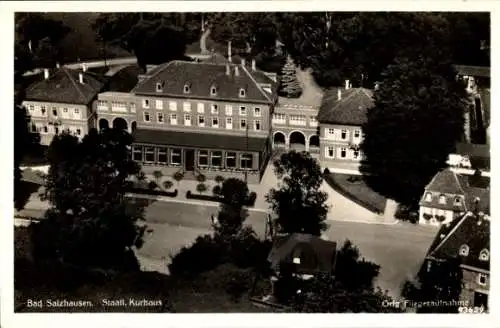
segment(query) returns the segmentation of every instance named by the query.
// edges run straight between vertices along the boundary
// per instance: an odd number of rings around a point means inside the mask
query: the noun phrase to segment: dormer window
[[[240,88],[239,91],[239,97],[246,97],[246,90],[244,88]]]
[[[163,86],[164,86],[163,82],[157,82],[156,85],[156,92],[162,92],[163,90]]]
[[[479,258],[479,260],[484,261],[488,261],[489,259],[489,251],[487,249],[483,249],[480,253]]]
[[[468,256],[469,252],[469,247],[467,245],[463,245],[460,247],[459,254],[461,256]]]
[[[431,202],[432,200],[432,193],[428,192],[427,194],[426,192],[425,201],[427,202]]]
[[[212,96],[216,96],[217,94],[217,86],[213,85],[212,85],[210,89],[210,95]]]
[[[191,85],[188,83],[187,82],[184,86],[184,90],[183,88],[184,93],[190,93],[191,91]]]
[[[460,197],[455,197],[454,201],[454,205],[456,206],[460,206],[461,205],[461,201]]]
[[[439,204],[446,204],[446,199],[445,195],[440,195],[439,198]]]

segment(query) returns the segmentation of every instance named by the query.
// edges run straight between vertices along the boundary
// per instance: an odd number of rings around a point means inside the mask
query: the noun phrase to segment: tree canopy
[[[125,197],[130,175],[140,178],[140,168],[129,156],[129,147],[133,139],[128,133],[114,128],[99,133],[93,129],[81,141],[67,133],[55,136],[48,150],[48,158],[50,166],[43,197],[51,203],[51,208],[47,211],[45,220],[35,226],[34,242],[36,246],[37,257],[41,260],[54,260],[77,265],[127,269],[139,269],[131,248],[142,246],[142,237],[145,227],[137,225],[143,218],[143,207],[137,204],[130,206]]]
[[[321,169],[316,160],[307,152],[299,152],[292,151],[283,154],[273,163],[275,172],[281,181],[278,189],[272,188],[266,196],[266,200],[271,204],[271,207],[277,216],[277,222],[284,233],[306,233],[320,236],[322,231],[327,228],[325,222],[328,209],[326,202],[328,195],[324,192],[320,191],[319,189],[323,180]]]
[[[441,63],[421,58],[415,61],[402,59],[389,66],[385,73],[379,88],[374,92],[374,107],[368,110],[367,123],[362,126],[364,138],[361,144],[363,157],[360,169],[368,185],[374,190],[383,195],[406,205],[416,204],[426,185],[437,172],[445,167],[448,155],[455,150],[456,143],[463,137],[465,105],[465,88],[461,81],[456,80],[456,74],[449,62]]]
[[[221,194],[223,200],[219,208],[218,218],[218,225],[216,225],[215,230],[216,234],[222,236],[235,236],[242,228],[244,222],[248,215],[248,211],[244,208],[249,196],[249,190],[247,184],[243,181],[236,178],[228,178],[222,183]]]
[[[289,56],[286,63],[283,67],[279,76],[280,86],[278,91],[280,95],[290,98],[298,98],[302,93],[302,88],[297,78],[296,73],[296,68],[293,62]]]

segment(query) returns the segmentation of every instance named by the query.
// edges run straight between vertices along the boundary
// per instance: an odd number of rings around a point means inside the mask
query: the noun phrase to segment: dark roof
[[[138,76],[143,73],[142,69],[137,65],[131,65],[126,67],[125,67],[114,74],[109,80],[108,87],[106,88],[108,91],[119,92],[129,92],[137,85],[138,81]]]
[[[318,116],[318,121],[321,123],[337,124],[356,125],[361,125],[365,123],[367,119],[367,110],[373,106],[372,91],[364,88],[352,88],[347,90],[340,88],[327,90],[324,95]],[[339,89],[341,93],[341,99],[338,101],[338,93]]]
[[[449,169],[444,169],[436,174],[432,179],[430,183],[426,186],[425,190],[428,191],[461,195],[465,195],[465,192],[460,184],[457,176],[454,172]]]
[[[260,87],[255,79],[255,72],[234,64],[229,65],[230,69],[230,74],[226,75],[226,65],[219,65],[201,62],[172,61],[166,64],[161,65],[148,74],[146,78],[138,84],[134,90],[136,94],[148,95],[199,98],[251,102],[270,103],[274,97],[266,92]],[[212,84],[217,87],[217,96],[211,96],[210,93]],[[156,92],[156,83],[164,83],[162,92]],[[183,90],[186,83],[190,84],[190,94],[184,94]],[[239,94],[240,87],[246,90],[246,98],[240,98]],[[239,76],[235,76],[235,72],[236,66],[239,72]],[[273,83],[270,79],[268,83]]]
[[[480,66],[457,65],[456,65],[454,65],[454,67],[458,74],[461,75],[471,76],[478,77],[483,77],[490,78],[490,67]]]
[[[267,140],[266,138],[249,137],[247,146],[247,138],[244,136],[234,136],[210,133],[196,132],[186,132],[162,130],[142,129],[137,129],[133,134],[134,142],[138,144],[172,145],[175,146],[185,146],[201,148],[205,148],[247,151],[263,151]]]
[[[73,70],[65,68],[60,68],[53,73],[49,78],[33,84],[26,91],[26,100],[33,100],[49,102],[76,104],[82,104],[87,105],[94,99],[98,92],[102,90],[106,83],[106,79],[99,75],[89,72],[83,72],[79,70]],[[79,83],[79,73],[83,73],[83,84]]]
[[[441,260],[461,257],[461,263],[472,267],[489,270],[489,261],[479,261],[479,253],[484,249],[490,251],[490,223],[488,219],[482,218],[471,213],[466,213],[461,218],[457,219],[449,227],[443,226],[438,233],[428,252],[428,256],[437,259],[443,259]],[[460,256],[459,252],[461,245],[466,245],[470,248],[468,256]]]
[[[308,274],[320,272],[324,272],[331,273],[334,268],[336,249],[336,243],[331,241],[327,241],[313,235],[307,234],[296,233],[287,235],[275,237],[273,241],[273,247],[268,257],[268,260],[274,270],[278,270],[280,266],[293,264],[294,257],[299,257],[301,263],[296,266],[298,272]]]
[[[481,144],[461,143],[457,143],[455,153],[463,156],[467,156],[469,159],[473,168],[476,168],[490,170],[490,146]]]

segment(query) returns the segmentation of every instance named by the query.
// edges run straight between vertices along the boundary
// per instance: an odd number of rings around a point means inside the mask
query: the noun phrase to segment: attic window
[[[216,96],[217,94],[217,87],[214,85],[212,85],[210,91],[211,96]]]
[[[245,89],[241,88],[240,87],[239,93],[239,97],[246,97],[246,93]]]
[[[439,200],[439,204],[446,204],[446,199],[445,195],[440,195]]]
[[[432,193],[428,192],[425,197],[425,201],[430,202],[432,201]]]
[[[479,260],[484,261],[488,261],[489,259],[489,251],[487,249],[483,249],[480,253],[479,258]]]
[[[294,257],[293,259],[293,263],[296,264],[300,264],[301,263],[300,258],[301,257]]]
[[[467,245],[463,245],[460,247],[459,254],[461,256],[468,256],[469,252],[469,247]]]
[[[455,197],[454,201],[454,205],[457,206],[459,206],[461,204],[461,200],[460,197]]]
[[[157,82],[156,85],[156,92],[161,92],[163,91],[163,87],[165,85],[161,82]]]
[[[191,87],[189,83],[186,83],[184,86],[184,90],[183,88],[184,93],[190,93],[191,91]]]

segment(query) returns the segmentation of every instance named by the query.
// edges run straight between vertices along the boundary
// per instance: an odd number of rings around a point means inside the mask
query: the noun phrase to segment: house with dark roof
[[[329,168],[358,170],[362,155],[359,149],[359,145],[362,139],[362,126],[367,120],[367,112],[373,105],[373,94],[371,90],[363,88],[351,88],[348,80],[344,88],[331,89],[325,92],[318,115],[318,119],[320,132],[320,152],[319,156],[322,166]]]
[[[437,173],[432,179],[426,187],[423,195],[419,203],[420,208],[419,219],[419,224],[427,224],[434,225],[447,224],[462,216],[469,211],[475,211],[487,214],[489,215],[490,209],[490,181],[489,177],[485,177],[478,174],[472,175],[462,175],[455,172],[452,169],[448,168]]]
[[[448,163],[451,167],[458,168],[463,168],[468,169],[479,170],[483,172],[490,172],[490,146],[488,145],[465,143],[456,143],[456,149],[453,153],[449,155],[448,159]]]
[[[105,87],[107,80],[102,76],[89,72],[84,65],[81,70],[74,70],[60,67],[51,73],[48,69],[44,69],[44,79],[29,86],[25,93],[23,104],[31,117],[30,130],[34,133],[40,133],[41,145],[48,145],[54,136],[66,129],[81,139],[95,125],[96,113],[94,106],[94,101],[100,91]]]
[[[433,266],[438,264],[443,261],[453,259],[459,259],[463,275],[463,285],[460,300],[468,303],[470,307],[481,307],[488,308],[488,301],[490,273],[490,222],[487,214],[467,212],[452,222],[442,225],[435,239],[430,247],[422,267],[422,272],[429,272]]]
[[[202,173],[209,178],[218,175],[246,178],[249,183],[258,182],[265,167],[271,151],[270,136],[271,128],[270,119],[277,99],[276,84],[263,73],[257,70],[254,65],[248,67],[245,62],[238,64],[227,63],[223,65],[201,62],[172,61],[154,68],[139,77],[139,82],[132,92],[136,98],[137,128],[133,134],[135,141],[132,152],[134,160],[143,163],[145,172],[161,169],[168,175],[181,169],[189,173],[187,177]]]

